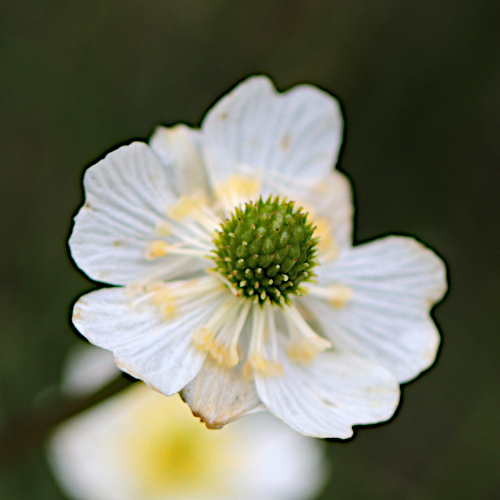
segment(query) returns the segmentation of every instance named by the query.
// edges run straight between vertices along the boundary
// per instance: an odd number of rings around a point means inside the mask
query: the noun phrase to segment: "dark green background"
[[[84,168],[117,144],[135,138],[147,138],[156,124],[183,121],[197,125],[208,106],[241,78],[261,71],[273,77],[281,89],[307,80],[340,96],[347,122],[346,144],[339,167],[353,179],[356,197],[358,242],[391,232],[412,233],[439,251],[449,265],[451,291],[435,312],[445,340],[436,366],[419,380],[405,387],[401,408],[394,421],[385,426],[359,430],[353,442],[328,444],[332,476],[323,498],[348,499],[500,499],[500,369],[499,244],[500,82],[500,2],[496,0],[312,0],[306,1],[164,0],[2,1],[0,5],[0,91],[1,247],[0,424],[33,411],[41,390],[57,383],[65,353],[77,340],[69,325],[70,301],[93,286],[70,263],[65,245],[71,217],[81,200],[81,178]],[[38,447],[0,471],[0,498],[7,500],[62,499]]]

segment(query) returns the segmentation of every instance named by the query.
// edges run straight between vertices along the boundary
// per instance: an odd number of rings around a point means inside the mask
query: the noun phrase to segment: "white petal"
[[[241,500],[303,500],[314,498],[322,488],[329,472],[323,451],[324,447],[321,441],[303,436],[292,430],[267,412],[262,412],[233,423],[224,429],[243,434],[246,439],[238,442],[240,449],[244,447],[244,454],[247,461],[245,465],[245,474],[237,478],[242,491],[238,497],[232,497]]]
[[[313,183],[305,183],[299,179],[287,179],[286,181],[273,183],[272,178],[266,181],[265,195],[278,193],[295,202],[296,208],[302,207],[305,211],[310,213],[313,226],[317,225],[321,233],[327,229],[331,234],[314,234],[326,241],[329,236],[333,236],[334,242],[340,249],[352,246],[353,222],[354,209],[352,197],[352,191],[350,183],[346,176],[334,169],[318,181]]]
[[[122,432],[123,422],[130,410],[126,408],[134,404],[130,394],[136,395],[140,386],[139,392],[154,392],[141,384],[136,384],[56,427],[51,434],[47,444],[48,460],[54,475],[63,490],[71,499],[80,500],[134,500],[136,478],[124,468],[124,450],[123,443],[117,442],[115,435],[118,429]]]
[[[115,365],[112,353],[108,351],[80,341],[76,346],[75,344],[66,357],[63,369],[61,387],[62,391],[71,396],[78,396],[89,395],[101,388],[115,378],[121,373]]]
[[[355,247],[341,256],[338,261],[318,267],[317,272],[320,285],[339,284],[352,288],[353,297],[344,307],[336,308],[320,300],[307,298],[303,301],[315,315],[325,334],[337,346],[357,353],[377,361],[393,372],[401,383],[410,380],[434,363],[439,343],[439,334],[429,314],[431,307],[442,298],[446,290],[446,272],[443,262],[429,249],[411,238],[392,236]]]
[[[114,284],[125,284],[145,277],[156,272],[165,266],[165,259],[147,260],[145,256],[147,244],[159,238],[154,230],[158,223],[165,220],[165,212],[168,205],[177,199],[170,188],[166,174],[157,157],[147,145],[142,143],[133,143],[109,154],[102,160],[87,170],[84,177],[85,202],[75,218],[75,224],[69,242],[72,257],[80,268],[91,278],[98,281]],[[182,273],[193,259],[180,258],[176,256],[168,256],[169,270],[163,276],[172,278]]]
[[[253,382],[244,379],[240,369],[235,368],[227,369],[217,364],[212,359],[207,358],[202,368],[196,377],[182,390],[182,396],[185,402],[190,406],[193,413],[198,416],[211,428],[219,428],[232,421],[250,412],[256,411],[261,403],[256,391]]]
[[[131,375],[144,381],[160,392],[170,395],[179,391],[196,376],[202,365],[206,355],[195,348],[192,339],[193,330],[205,323],[221,303],[221,294],[199,298],[188,305],[173,320],[163,321],[157,309],[150,301],[144,301],[134,307],[122,288],[104,288],[90,293],[80,298],[74,306],[73,322],[76,328],[92,343],[113,352],[117,366]]]
[[[305,193],[305,199],[314,209],[315,217],[323,218],[328,222],[336,242],[341,248],[352,246],[353,232],[353,223],[354,209],[352,197],[352,191],[350,183],[346,176],[337,171],[333,171],[328,173],[314,188]]]
[[[203,153],[213,185],[217,186],[231,176],[247,172],[281,174],[302,179],[313,180],[321,178],[336,164],[342,139],[343,121],[339,105],[335,98],[313,86],[299,85],[284,93],[277,93],[272,83],[266,76],[248,78],[225,96],[209,111],[202,124],[203,144]]]
[[[150,146],[157,155],[167,172],[170,186],[178,196],[191,194],[200,190],[208,193],[206,174],[201,153],[201,134],[199,130],[195,130],[183,124],[179,124],[172,127],[166,127],[160,126],[156,128],[149,142]]]
[[[263,402],[272,413],[297,431],[305,435],[324,438],[331,437],[345,439],[352,436],[352,425],[375,423],[387,420],[393,415],[399,400],[399,386],[391,373],[382,367],[361,358],[347,354],[335,352],[326,352],[318,354],[309,365],[293,363],[281,351],[280,359],[284,369],[284,376],[255,376],[257,391]]]

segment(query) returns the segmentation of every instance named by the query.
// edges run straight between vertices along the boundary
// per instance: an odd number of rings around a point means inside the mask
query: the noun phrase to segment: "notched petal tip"
[[[207,419],[204,418],[204,416],[192,411],[192,413],[195,418],[199,418],[201,423],[204,423],[207,429],[213,430],[217,430],[222,429],[225,424],[230,423],[227,421],[220,422],[216,421],[211,421]]]
[[[139,380],[143,380],[143,378],[128,364],[119,360],[115,355],[114,359],[115,365],[122,371],[135,378]],[[161,393],[161,391],[156,388],[152,386],[148,383],[148,385],[156,391]]]
[[[221,428],[225,425],[245,415],[261,409],[261,401],[257,394],[253,383],[245,380],[240,370],[236,368],[228,369],[221,366],[208,357],[202,369],[195,379],[181,390],[181,398],[189,405],[194,416],[200,419],[208,428],[213,429]]]

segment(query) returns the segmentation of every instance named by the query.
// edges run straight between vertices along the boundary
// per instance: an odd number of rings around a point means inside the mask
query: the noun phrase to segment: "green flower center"
[[[236,207],[230,217],[223,222],[213,241],[216,247],[214,251],[218,272],[229,281],[239,295],[250,298],[262,304],[267,300],[276,304],[286,303],[290,294],[300,294],[300,284],[314,277],[312,270],[316,264],[315,258],[317,239],[313,237],[314,227],[306,221],[308,214],[294,208],[294,201],[282,201],[277,197],[270,197],[265,201],[261,198],[255,202],[247,202],[243,208]]]

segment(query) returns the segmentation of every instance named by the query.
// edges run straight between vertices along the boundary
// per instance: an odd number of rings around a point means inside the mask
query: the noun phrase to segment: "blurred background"
[[[70,263],[65,246],[72,216],[82,201],[81,177],[84,169],[105,152],[133,138],[146,139],[157,123],[198,125],[206,109],[239,80],[252,73],[267,73],[282,90],[303,81],[316,84],[340,97],[347,120],[345,145],[339,168],[352,179],[356,198],[356,241],[395,232],[415,235],[441,253],[449,267],[451,291],[434,313],[444,336],[439,360],[429,374],[406,386],[398,416],[386,426],[359,429],[353,441],[327,443],[329,482],[318,499],[383,499],[500,498],[500,331],[499,201],[500,129],[500,3],[496,0],[258,0],[237,2],[230,0],[88,0],[81,2],[58,0],[5,0],[0,3],[0,105],[1,245],[0,426],[32,412],[45,389],[58,383],[65,354],[78,340],[68,324],[71,301],[94,286]],[[51,475],[41,445],[0,469],[0,497],[4,500],[59,500],[64,498]]]

